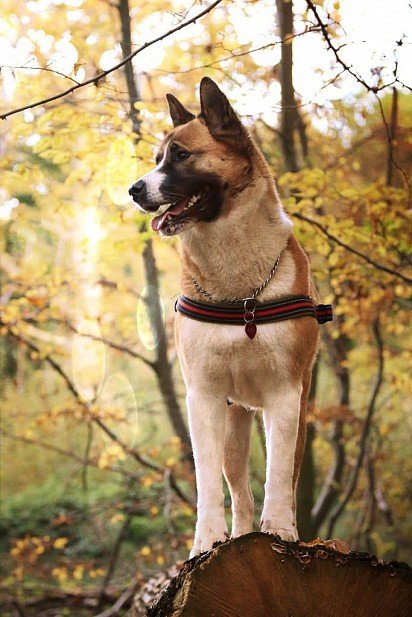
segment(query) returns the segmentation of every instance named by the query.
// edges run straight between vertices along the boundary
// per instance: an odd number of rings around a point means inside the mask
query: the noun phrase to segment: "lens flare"
[[[111,145],[108,155],[106,166],[106,188],[110,198],[114,204],[121,206],[131,205],[131,200],[128,191],[129,187],[135,182],[138,176],[135,148],[130,138],[125,136],[116,138]]]
[[[130,447],[134,447],[138,434],[138,412],[135,394],[132,385],[124,373],[120,372],[116,372],[108,377],[102,388],[98,398],[98,406],[103,419],[107,425],[112,426],[117,435]]]
[[[143,344],[148,350],[152,350],[157,347],[164,332],[165,316],[165,311],[163,299],[155,286],[147,285],[141,292],[137,307],[136,316],[137,328],[140,339]]]

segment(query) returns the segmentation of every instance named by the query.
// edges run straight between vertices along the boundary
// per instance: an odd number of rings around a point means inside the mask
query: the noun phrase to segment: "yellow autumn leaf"
[[[76,566],[73,571],[73,578],[78,581],[82,580],[84,575],[84,570],[85,570],[83,565],[80,564]]]
[[[68,577],[68,575],[67,568],[63,567],[56,567],[52,569],[51,574],[53,577],[57,579],[60,584],[61,584],[67,581]]]
[[[65,548],[68,542],[68,538],[62,537],[61,538],[57,538],[53,543],[53,548],[57,549],[61,549]]]
[[[110,522],[113,524],[116,524],[123,521],[125,517],[124,516],[122,513],[117,513],[110,518]]]

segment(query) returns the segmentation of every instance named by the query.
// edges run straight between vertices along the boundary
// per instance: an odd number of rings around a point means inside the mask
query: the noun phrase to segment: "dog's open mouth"
[[[201,204],[205,195],[201,193],[196,194],[188,197],[185,197],[169,205],[169,207],[161,214],[154,217],[151,222],[151,226],[154,231],[162,232],[163,233],[174,230],[178,224],[190,218],[201,206]]]

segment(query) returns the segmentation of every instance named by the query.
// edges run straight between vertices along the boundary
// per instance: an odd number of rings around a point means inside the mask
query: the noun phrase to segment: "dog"
[[[312,314],[302,313],[299,317],[259,323],[255,315],[271,303],[279,303],[280,308],[297,297],[314,298],[315,290],[311,281],[308,259],[293,234],[293,225],[282,207],[268,164],[225,96],[213,80],[205,76],[200,83],[200,114],[196,117],[171,94],[166,94],[174,129],[162,141],[156,159],[156,167],[133,184],[128,191],[140,209],[153,215],[151,228],[165,238],[179,234],[181,241],[181,298],[175,321],[175,340],[187,393],[187,411],[195,465],[197,492],[197,520],[191,557],[211,549],[216,542],[224,541],[229,535],[224,512],[222,470],[229,488],[232,507],[232,538],[252,532],[254,505],[248,475],[251,428],[255,410],[263,409],[267,457],[264,504],[261,519],[261,530],[291,542],[298,539],[296,519],[296,487],[305,444],[307,402],[313,364],[318,350],[319,328]],[[245,328],[236,323],[203,319],[211,311],[218,317],[225,313],[243,316]]]

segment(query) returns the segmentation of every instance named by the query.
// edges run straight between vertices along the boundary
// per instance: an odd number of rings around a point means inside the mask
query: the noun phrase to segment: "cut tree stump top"
[[[161,596],[146,612],[149,617],[412,617],[412,571],[408,565],[400,562],[386,563],[367,553],[341,552],[337,548],[344,548],[345,544],[333,541],[304,544],[284,542],[275,536],[256,532],[225,542],[209,552],[185,562],[178,575],[172,578]],[[143,613],[134,611],[135,616]]]

